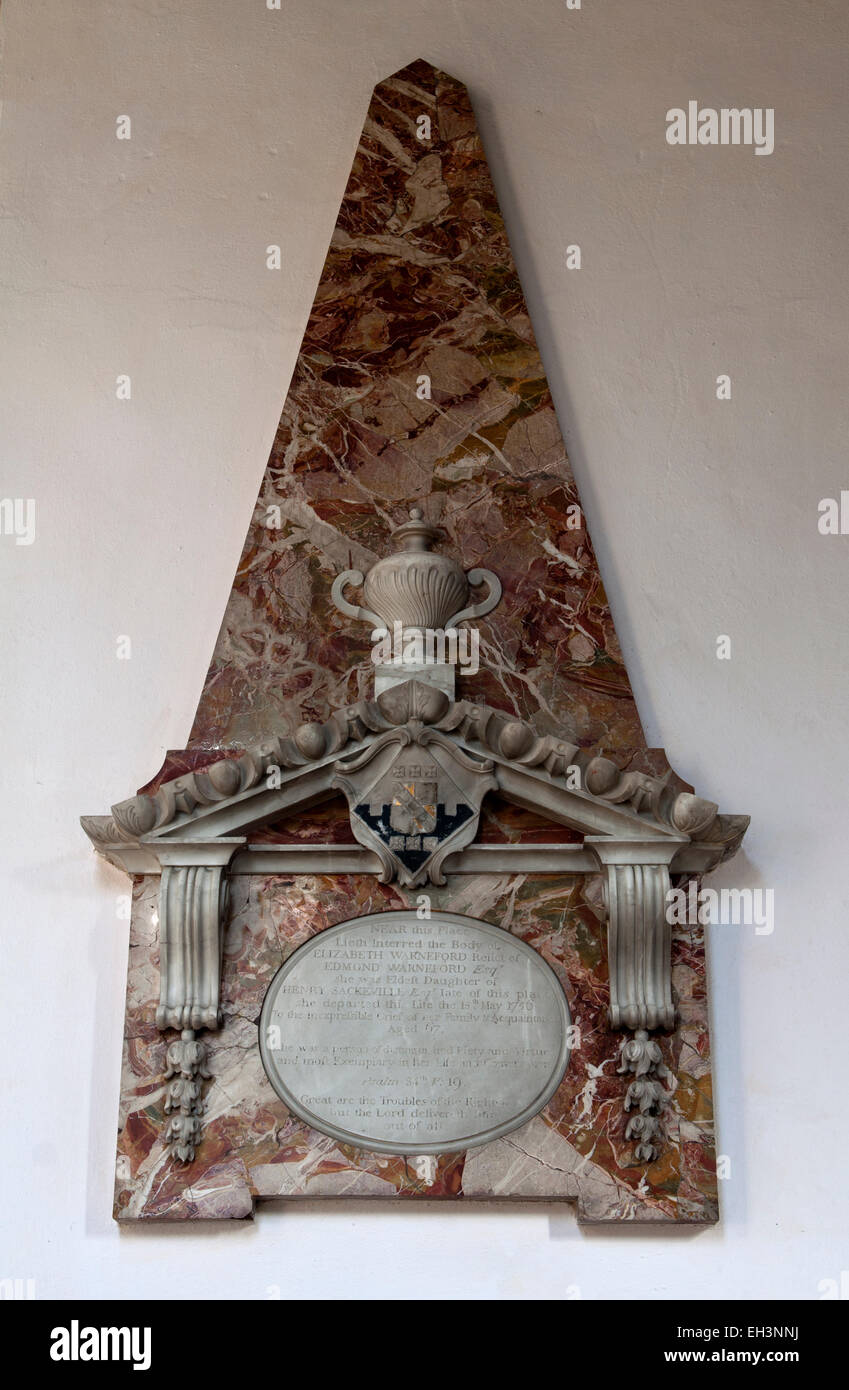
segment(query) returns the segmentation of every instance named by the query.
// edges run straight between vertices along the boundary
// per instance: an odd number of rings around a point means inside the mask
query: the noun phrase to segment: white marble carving
[[[432,549],[444,532],[424,520],[421,509],[413,508],[409,520],[391,533],[399,550],[375,563],[364,578],[361,571],[349,570],[339,575],[332,586],[332,597],[337,609],[355,620],[368,622],[379,633],[396,632],[401,652],[395,665],[378,664],[375,688],[377,695],[413,677],[454,697],[454,661],[441,658],[422,660],[420,654],[426,634],[445,634],[463,622],[486,615],[496,607],[502,596],[501,582],[493,572],[477,568],[465,573],[457,561]],[[366,607],[352,604],[344,596],[345,588],[361,586]],[[471,590],[487,585],[486,597],[470,604]]]
[[[348,797],[354,831],[362,846],[258,847],[254,871],[305,859],[326,873],[364,871],[406,884],[444,881],[445,873],[484,871],[494,855],[531,873],[563,870],[605,874],[609,918],[610,1026],[615,1030],[660,1030],[675,1027],[666,900],[670,873],[703,872],[737,851],[749,818],[720,815],[715,804],[646,774],[619,770],[611,760],[482,705],[453,699],[427,683],[410,680],[336,713],[324,724],[307,724],[273,742],[163,784],[153,795],[142,794],[114,806],[109,817],[84,817],[82,823],[99,852],[131,872],[161,872],[161,992],[156,1024],[163,1029],[217,1028],[227,867],[236,859],[239,872],[251,872],[253,855],[247,839],[250,830],[342,791]],[[583,833],[583,846],[475,846],[472,842],[483,796],[491,791]],[[170,1121],[175,1154],[188,1153],[200,1129],[197,1109],[181,1110]],[[651,1113],[640,1106],[629,1124],[643,1154],[656,1147]],[[446,807],[449,821],[461,799],[471,813],[461,825],[431,839],[438,807]],[[409,861],[409,834],[419,832],[426,857],[420,865]],[[362,818],[365,807],[376,825],[385,804],[390,808],[388,831],[383,837]],[[406,838],[404,853],[394,848],[390,831]],[[265,773],[273,767],[283,774],[271,785]]]
[[[611,1029],[637,1034],[624,1044],[623,1066],[637,1077],[628,1090],[628,1137],[637,1141],[636,1157],[644,1162],[659,1149],[663,1095],[660,1053],[648,1033],[675,1027],[667,904],[670,875],[701,874],[737,852],[749,817],[720,815],[716,804],[646,772],[621,769],[598,750],[586,749],[483,704],[453,698],[453,671],[407,670],[402,666],[378,683],[376,697],[338,710],[324,724],[310,723],[171,780],[113,806],[110,816],[82,817],[82,824],[100,854],[130,873],[160,873],[160,994],[156,1027],[182,1032],[169,1053],[168,1136],[175,1157],[190,1162],[201,1127],[203,1048],[195,1030],[218,1028],[222,937],[227,912],[227,873],[274,872],[279,864],[315,864],[324,873],[372,872],[405,886],[445,882],[446,873],[485,872],[494,860],[524,872],[586,872],[604,876],[607,909]],[[346,616],[410,632],[447,628],[490,611],[500,599],[501,583],[485,570],[464,572],[456,560],[432,551],[439,532],[416,512],[393,534],[402,549],[373,566],[366,577],[348,570],[332,586],[337,605]],[[249,845],[252,830],[341,793],[347,797],[357,847]],[[491,792],[582,834],[581,845],[474,845],[482,799]],[[343,597],[346,586],[362,583],[366,607],[354,606]],[[470,604],[471,588],[488,585],[486,599]]]
[[[669,1091],[661,1082],[670,1075],[663,1061],[659,1042],[649,1037],[646,1029],[638,1029],[633,1037],[624,1039],[620,1046],[620,1064],[617,1069],[620,1074],[632,1074],[636,1078],[628,1086],[624,1106],[626,1112],[637,1111],[629,1117],[624,1137],[637,1140],[633,1157],[639,1162],[650,1162],[658,1157],[664,1140],[662,1114],[668,1103]]]

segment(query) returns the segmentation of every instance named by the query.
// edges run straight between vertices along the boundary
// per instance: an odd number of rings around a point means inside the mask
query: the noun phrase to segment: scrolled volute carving
[[[613,840],[599,839],[591,843],[606,871],[605,898],[608,915],[608,957],[610,988],[609,1022],[612,1029],[672,1029],[675,1023],[675,1008],[672,992],[671,967],[671,928],[667,912],[667,900],[670,882],[667,860],[675,854],[675,841],[663,845],[637,842],[626,846]]]
[[[648,809],[655,818],[692,837],[698,837],[716,818],[719,809],[716,804],[687,792],[677,792],[660,779],[638,771],[621,771],[612,760],[602,756],[593,756],[586,768],[585,783],[588,791],[613,803],[629,802],[638,813]]]

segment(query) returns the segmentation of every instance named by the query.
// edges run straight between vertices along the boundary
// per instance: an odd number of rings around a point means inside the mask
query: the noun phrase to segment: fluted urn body
[[[467,576],[456,560],[430,549],[442,532],[413,512],[410,521],[397,528],[392,537],[401,547],[396,553],[376,562],[365,577],[363,595],[367,606],[390,628],[399,622],[403,629],[443,630],[451,618],[468,605],[470,592]]]
[[[474,568],[465,573],[458,561],[431,549],[443,534],[442,529],[425,521],[420,509],[413,508],[408,520],[391,533],[397,548],[393,554],[376,562],[364,578],[361,571],[347,570],[337,576],[330,591],[335,606],[348,617],[371,623],[376,696],[397,684],[413,679],[441,690],[452,699],[454,695],[455,665],[460,664],[474,674],[478,669],[478,636],[475,630],[458,631],[459,625],[489,613],[497,604],[502,593],[499,578],[488,570]],[[345,596],[346,586],[362,586],[364,605],[352,604]],[[471,592],[486,584],[486,597],[470,604]]]

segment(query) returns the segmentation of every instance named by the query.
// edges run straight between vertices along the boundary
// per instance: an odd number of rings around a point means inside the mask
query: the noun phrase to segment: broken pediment
[[[682,932],[668,914],[668,895],[737,852],[748,822],[696,792],[647,747],[465,87],[420,60],[376,88],[186,750],[174,751],[150,784],[82,823],[97,851],[135,879],[116,1213],[122,1219],[246,1215],[260,1196],[334,1195],[340,1171],[352,1195],[556,1197],[575,1201],[586,1219],[715,1220],[710,1111],[682,1137],[676,1088],[705,1088],[710,1069],[701,924]],[[427,1104],[411,1101],[402,1062],[385,1077],[411,1135],[391,1153],[353,1142],[320,1159],[350,1129],[292,1096],[283,1040],[258,1037],[261,1015],[288,1017],[270,986],[285,966],[288,994],[308,988],[326,1007],[298,1017],[317,1054],[397,1056],[391,1037],[420,1028],[432,1049],[455,1021],[467,1031],[431,1075],[423,1042],[419,1081],[436,1089]],[[512,1121],[488,1113],[506,1068],[521,1071],[522,998],[558,1071],[533,1117],[516,1101],[527,1162],[519,1178],[507,1144]],[[436,1084],[446,1069],[477,1115],[483,1147],[441,1154],[424,1118],[451,1103]],[[327,952],[295,953],[326,930],[375,956],[363,983],[341,984]],[[412,1016],[369,1035],[388,999],[439,1009],[438,1024]],[[501,970],[529,987],[502,1001],[494,977],[490,1007],[477,979]],[[532,980],[564,1006],[535,1016]],[[387,933],[387,985],[368,993]],[[370,1006],[329,1007],[344,987]],[[417,972],[408,998],[400,959]],[[396,1131],[371,1116],[375,1136]],[[463,951],[476,969],[464,980]]]
[[[98,851],[131,873],[143,854],[152,856],[176,839],[201,844],[228,836],[245,836],[281,818],[312,807],[341,790],[347,797],[352,819],[365,796],[389,797],[400,750],[423,765],[415,775],[433,789],[434,805],[445,805],[452,786],[457,793],[461,766],[481,781],[478,811],[485,792],[497,790],[505,800],[585,835],[675,841],[680,869],[714,867],[738,848],[747,819],[720,815],[715,804],[647,773],[620,770],[611,759],[548,734],[540,737],[531,726],[482,704],[452,700],[439,688],[415,679],[398,684],[373,701],[363,701],[338,712],[322,725],[310,723],[285,736],[161,783],[154,792],[144,792],[114,805],[109,816],[84,816],[81,823]],[[357,773],[370,766],[372,775],[354,780]],[[445,797],[438,794],[440,778],[445,777]]]

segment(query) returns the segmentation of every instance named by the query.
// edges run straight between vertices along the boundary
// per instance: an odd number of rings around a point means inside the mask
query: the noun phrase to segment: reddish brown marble
[[[183,1219],[250,1215],[257,1198],[334,1196],[575,1200],[585,1221],[650,1220],[704,1222],[716,1219],[716,1200],[702,942],[687,934],[674,942],[674,975],[681,1015],[680,1028],[662,1045],[675,1085],[666,1125],[667,1143],[658,1161],[647,1166],[633,1160],[633,1143],[624,1139],[626,1079],[617,1073],[618,1038],[607,1029],[608,985],[599,877],[486,874],[431,890],[433,909],[458,911],[499,925],[537,949],[559,976],[580,1033],[562,1084],[542,1114],[521,1129],[481,1149],[430,1159],[379,1156],[331,1140],[292,1117],[269,1085],[259,1058],[257,1027],[264,995],[277,969],[293,950],[319,931],[355,915],[415,905],[416,896],[367,876],[236,876],[232,882],[233,905],[225,945],[222,1030],[206,1036],[211,1069],[203,1136],[195,1161],[186,1169],[163,1146],[166,1041],[152,1025],[159,988],[155,878],[138,887],[133,920],[115,1214],[120,1219]]]
[[[481,627],[485,671],[460,683],[459,693],[533,719],[541,730],[560,729],[581,746],[602,745],[627,763],[646,745],[584,518],[566,509],[580,503],[466,89],[453,79],[419,60],[379,85],[374,93],[189,741],[216,749],[261,738],[371,693],[368,628],[345,619],[328,602],[335,574],[349,565],[365,570],[389,550],[389,533],[417,503],[448,532],[446,547],[470,566],[491,567],[502,579],[505,599]],[[414,132],[420,114],[432,119],[432,140],[420,143]],[[415,383],[423,372],[432,380],[432,399],[418,400]],[[268,527],[269,507],[280,507],[280,528]]]
[[[469,101],[463,85],[420,60],[378,85],[372,100],[186,751],[173,752],[148,788],[374,693],[368,627],[343,617],[330,603],[330,584],[345,567],[364,570],[389,551],[389,534],[415,504],[446,529],[445,547],[464,564],[494,569],[505,587],[501,605],[480,624],[482,671],[459,682],[459,696],[491,703],[584,746],[603,749],[621,765],[666,773],[664,754],[647,749],[597,565]],[[558,972],[583,1035],[562,1085],[542,1116],[486,1148],[436,1162],[385,1158],[343,1147],[290,1117],[261,1070],[256,1027],[264,992],[283,959],[311,934],[348,917],[404,904],[404,895],[370,877],[233,879],[233,910],[225,947],[224,1029],[207,1037],[213,1074],[202,1141],[195,1162],[184,1170],[162,1147],[165,1045],[153,1022],[159,985],[155,878],[137,881],[132,929],[116,1204],[121,1219],[247,1216],[258,1196],[321,1196],[572,1198],[587,1220],[637,1219],[706,1222],[716,1211],[703,943],[698,936],[675,939],[674,976],[682,1023],[662,1047],[677,1080],[667,1147],[654,1165],[636,1164],[624,1137],[626,1080],[616,1073],[618,1038],[606,1029],[608,990],[599,878],[489,875],[433,891],[434,905],[496,922],[535,945]],[[348,813],[341,799],[255,834],[258,841],[350,843]],[[580,838],[496,800],[485,802],[480,840],[566,841]],[[433,122],[430,141],[415,138],[421,114]],[[432,380],[431,400],[416,396],[422,373]]]

